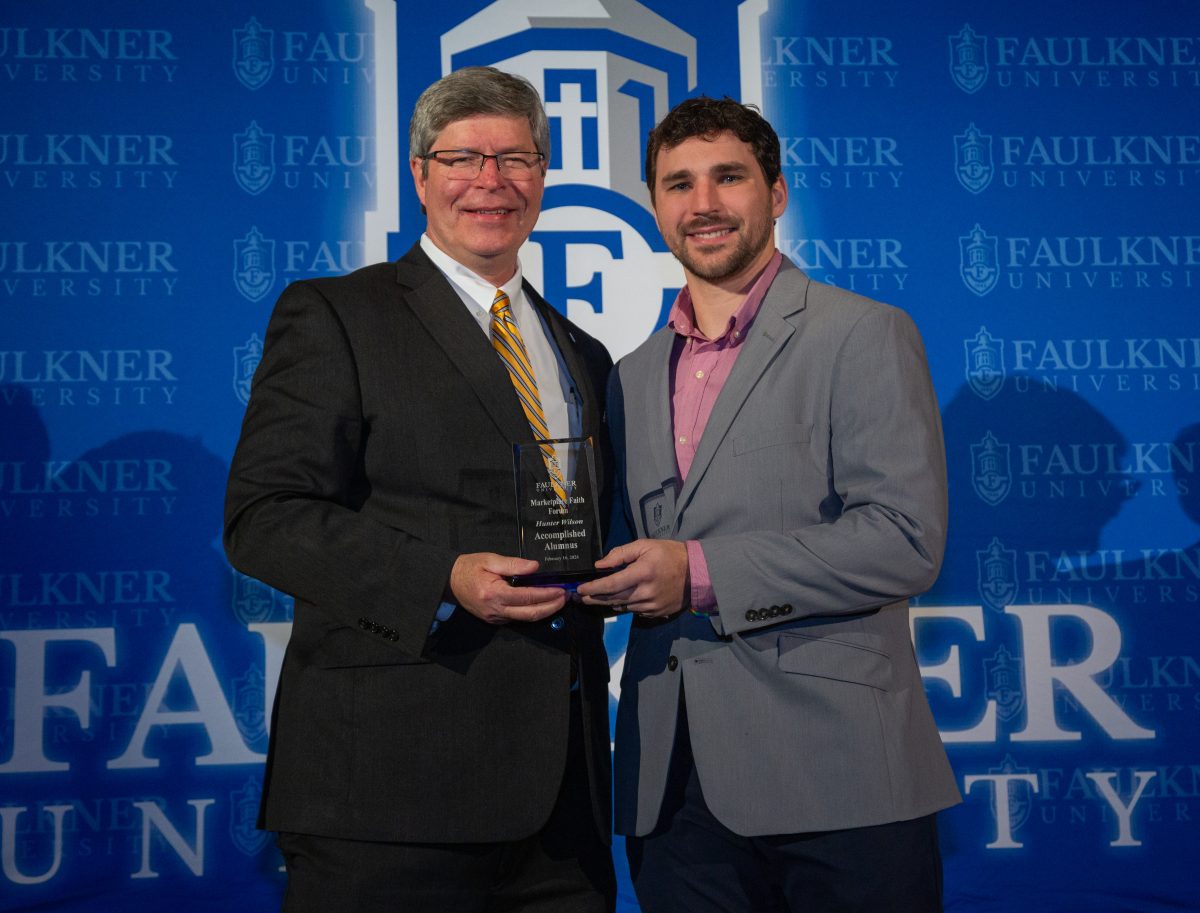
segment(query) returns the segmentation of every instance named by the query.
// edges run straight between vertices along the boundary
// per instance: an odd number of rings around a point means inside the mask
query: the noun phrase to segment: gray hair
[[[550,154],[550,133],[545,111],[536,88],[526,78],[490,67],[468,67],[450,73],[428,87],[417,100],[409,126],[410,159],[427,154],[438,135],[452,123],[475,116],[490,115],[521,117],[527,119],[537,150],[549,160]]]

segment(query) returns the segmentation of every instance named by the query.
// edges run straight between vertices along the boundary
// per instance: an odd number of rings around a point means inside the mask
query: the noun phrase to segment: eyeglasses
[[[486,154],[470,150],[436,150],[420,156],[425,161],[432,160],[447,168],[449,178],[459,180],[472,180],[480,174],[487,159],[495,160],[499,173],[504,177],[515,180],[525,180],[530,179],[540,172],[540,167],[545,155],[539,152],[511,152],[495,154]]]

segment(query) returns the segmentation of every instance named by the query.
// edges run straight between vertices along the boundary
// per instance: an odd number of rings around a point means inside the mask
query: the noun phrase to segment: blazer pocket
[[[835,635],[817,636],[794,631],[781,633],[778,640],[778,668],[784,672],[864,685],[883,691],[890,690],[892,683],[892,665],[889,655],[880,648],[879,638],[872,635],[843,631]]]
[[[326,635],[312,652],[310,660],[312,665],[325,669],[379,666],[414,665],[428,664],[430,660],[408,654],[372,635],[350,628],[339,628]]]
[[[778,445],[807,443],[811,437],[812,425],[783,424],[776,427],[763,431],[737,435],[733,438],[733,448],[735,456]]]

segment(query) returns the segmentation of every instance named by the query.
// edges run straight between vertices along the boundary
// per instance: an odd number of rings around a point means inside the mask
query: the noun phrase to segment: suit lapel
[[[591,373],[581,354],[578,342],[572,329],[550,305],[526,281],[523,285],[524,292],[550,332],[553,342],[563,360],[582,405],[581,422],[581,436],[586,437],[598,435],[600,419],[598,408],[600,391],[594,389]]]
[[[472,387],[481,404],[507,440],[513,443],[528,440],[530,436],[529,424],[513,389],[505,368],[449,283],[417,245],[397,263],[397,281],[408,289],[403,295],[413,313]]]
[[[679,527],[679,518],[692,497],[748,396],[795,331],[794,315],[804,309],[809,279],[785,259],[753,322],[751,331],[715,404],[702,436],[690,469],[679,495],[676,511],[676,532]]]
[[[677,480],[668,488],[672,494],[678,490],[678,466],[674,445],[673,415],[670,392],[670,367],[673,347],[677,338],[675,332],[665,328],[651,338],[649,345],[653,347],[647,358],[651,370],[644,390],[635,394],[645,397],[645,413],[649,418],[647,433],[650,445],[652,462],[657,471],[656,481],[661,481],[666,492],[668,480]],[[627,391],[625,400],[630,401],[632,395]]]

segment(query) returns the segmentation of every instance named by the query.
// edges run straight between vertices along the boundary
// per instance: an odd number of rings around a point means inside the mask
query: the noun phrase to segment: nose
[[[705,214],[713,212],[719,208],[717,191],[716,187],[711,181],[699,180],[694,185],[692,197],[692,209],[699,214]]]
[[[496,186],[505,183],[505,179],[500,172],[499,167],[498,160],[493,157],[484,159],[482,167],[476,181],[485,186]]]

